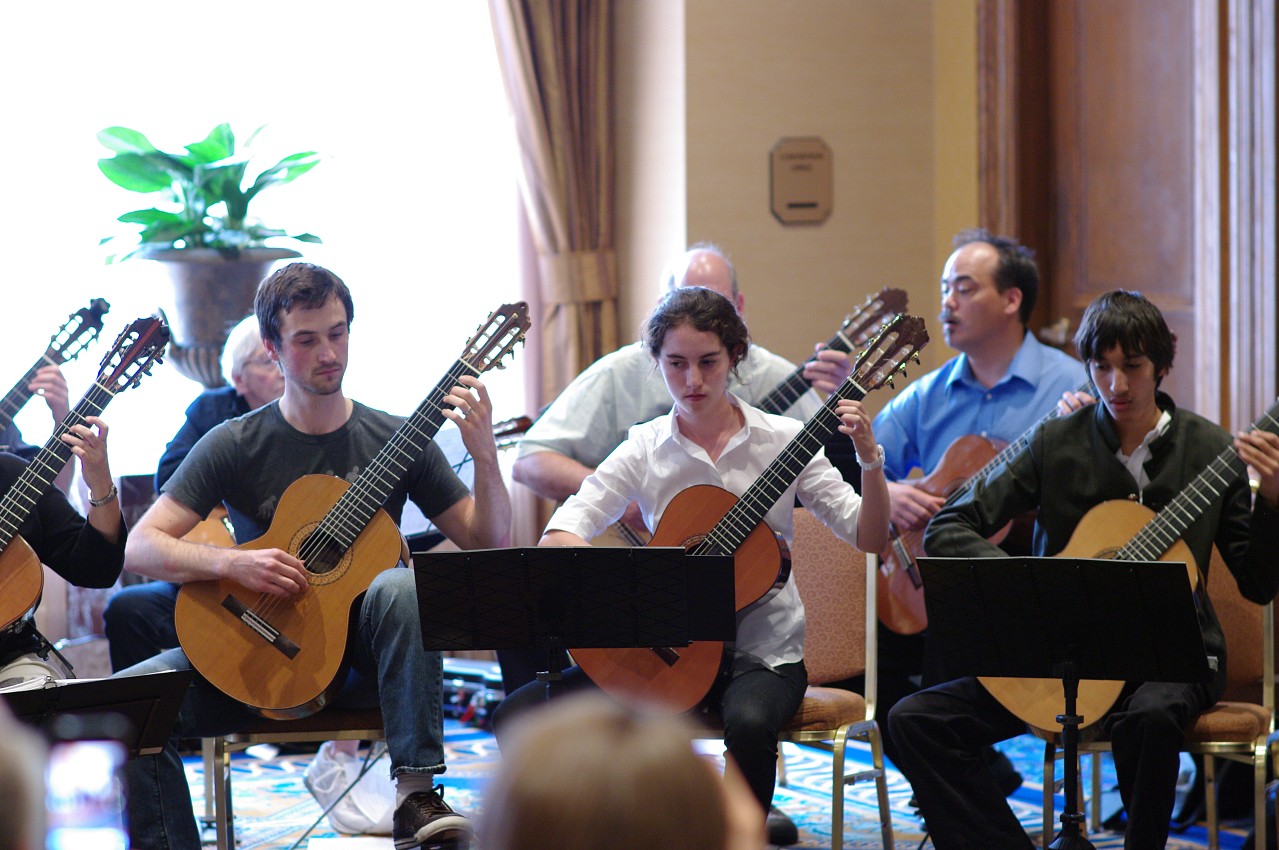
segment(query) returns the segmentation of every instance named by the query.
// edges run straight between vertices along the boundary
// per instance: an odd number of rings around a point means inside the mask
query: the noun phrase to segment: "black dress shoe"
[[[1003,752],[992,747],[986,754],[985,761],[992,775],[1004,796],[1009,796],[1023,784],[1023,778]]]
[[[784,813],[775,807],[770,807],[766,820],[766,832],[767,840],[770,844],[780,846],[788,846],[798,843],[798,831],[794,822]]]

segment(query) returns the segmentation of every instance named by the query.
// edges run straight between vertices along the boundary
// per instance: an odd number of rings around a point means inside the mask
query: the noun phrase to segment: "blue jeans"
[[[347,654],[352,670],[334,704],[346,707],[381,706],[393,777],[403,773],[436,774],[444,772],[441,654],[423,650],[414,575],[410,569],[396,568],[379,574],[362,600],[354,633],[348,639]],[[261,719],[246,707],[223,694],[197,675],[183,702],[170,740],[159,754],[134,758],[126,764],[127,805],[131,846],[140,850],[199,850],[200,844],[191,798],[176,745],[177,738],[218,736],[243,729]],[[116,675],[134,675],[172,669],[191,669],[183,650],[174,648]]]
[[[164,650],[178,646],[174,614],[179,585],[164,580],[125,586],[112,595],[103,613],[104,631],[109,643],[110,660],[113,672],[118,672],[149,659]]]

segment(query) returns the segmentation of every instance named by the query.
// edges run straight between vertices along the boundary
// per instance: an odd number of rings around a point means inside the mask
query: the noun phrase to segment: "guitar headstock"
[[[161,318],[147,317],[135,320],[121,332],[101,362],[96,384],[113,394],[138,385],[142,376],[149,373],[154,365],[161,362],[170,336],[169,328]]]
[[[899,314],[885,324],[857,358],[850,379],[867,392],[887,384],[893,387],[893,379],[898,371],[905,375],[905,366],[908,361],[919,363],[918,353],[927,345],[929,338],[923,318]]]
[[[847,350],[851,351],[861,348],[869,337],[887,320],[897,314],[905,313],[908,301],[908,294],[903,290],[884,286],[879,293],[868,296],[865,303],[846,316],[837,337],[847,345]]]
[[[68,362],[79,356],[85,349],[97,339],[103,326],[103,317],[110,309],[109,302],[100,298],[94,298],[88,308],[82,308],[73,313],[55,334],[51,337],[46,356],[60,364]]]
[[[530,323],[527,303],[522,301],[514,304],[505,304],[491,313],[468,342],[465,351],[460,359],[480,374],[494,368],[505,368],[501,360],[514,349],[515,345],[523,342]]]

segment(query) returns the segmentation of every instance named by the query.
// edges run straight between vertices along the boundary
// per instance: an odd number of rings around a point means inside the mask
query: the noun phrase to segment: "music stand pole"
[[[1056,720],[1062,725],[1062,737],[1065,765],[1064,769],[1065,797],[1064,810],[1060,817],[1062,829],[1048,846],[1048,850],[1094,850],[1094,846],[1084,835],[1081,826],[1085,819],[1078,797],[1078,728],[1083,718],[1077,714],[1078,675],[1074,661],[1065,661],[1062,666],[1065,714],[1057,715]]]
[[[550,635],[545,639],[547,664],[545,670],[536,674],[537,680],[543,682],[545,686],[545,695],[548,702],[552,700],[561,686],[563,677],[560,667],[560,661],[567,650],[559,636]]]

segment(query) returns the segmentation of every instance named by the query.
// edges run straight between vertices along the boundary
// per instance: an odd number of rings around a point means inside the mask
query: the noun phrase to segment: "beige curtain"
[[[532,367],[542,376],[530,401],[535,409],[551,401],[582,369],[619,345],[617,306],[617,264],[614,249],[614,149],[612,125],[611,0],[490,0],[491,18],[506,87],[512,107],[522,160],[521,193],[536,256],[536,268],[528,269],[536,283],[529,299],[536,312]]]

